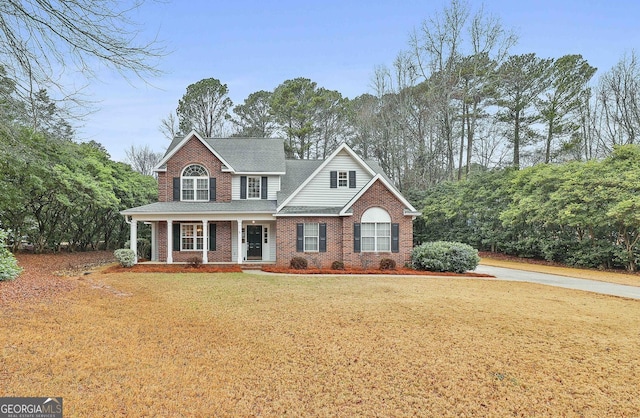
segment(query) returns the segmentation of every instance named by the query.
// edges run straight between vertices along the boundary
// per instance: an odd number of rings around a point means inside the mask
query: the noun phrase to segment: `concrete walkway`
[[[592,292],[635,299],[640,299],[640,287],[589,280],[549,274],[498,267],[479,265],[474,272],[489,274],[495,276],[499,280],[527,282]]]

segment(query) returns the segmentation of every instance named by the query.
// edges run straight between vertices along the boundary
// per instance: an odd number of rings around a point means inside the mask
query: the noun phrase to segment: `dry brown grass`
[[[10,303],[0,308],[0,395],[64,396],[65,416],[510,416],[640,416],[640,337],[638,325],[640,302],[531,284],[463,279],[384,277],[300,277],[241,274],[111,274],[84,275],[73,289],[53,299],[28,304]]]
[[[517,261],[501,259],[483,256],[480,264],[491,266],[501,267],[552,274],[577,278],[593,280],[635,286],[640,286],[640,275],[636,274],[628,274],[623,272],[605,271],[590,269],[585,269],[571,268],[557,265],[547,264],[528,263],[525,258]]]

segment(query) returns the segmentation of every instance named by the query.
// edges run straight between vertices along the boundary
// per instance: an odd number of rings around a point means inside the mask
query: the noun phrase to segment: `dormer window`
[[[261,199],[261,177],[251,176],[247,176],[247,199]]]
[[[181,178],[181,201],[209,201],[209,177],[207,171],[202,165],[193,164],[188,166],[183,170]]]
[[[240,176],[240,199],[263,199],[263,200],[268,198],[268,177],[264,176]]]

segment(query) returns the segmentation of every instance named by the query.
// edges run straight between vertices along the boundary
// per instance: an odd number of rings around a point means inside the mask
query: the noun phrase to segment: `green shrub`
[[[344,270],[345,267],[343,262],[341,261],[334,261],[331,266],[331,269],[334,270]]]
[[[7,281],[15,279],[22,272],[22,268],[18,266],[17,261],[14,256],[9,250],[6,246],[7,232],[0,229],[0,281]]]
[[[466,244],[455,242],[438,241],[434,242],[426,242],[414,248],[411,256],[413,269],[441,272],[451,272],[462,273],[476,268],[480,260],[477,250]]]
[[[308,265],[307,261],[305,258],[301,257],[293,257],[290,262],[290,267],[291,269],[300,270],[307,269]]]
[[[380,260],[379,269],[382,270],[395,270],[396,266],[396,264],[395,260],[387,258],[384,258]]]
[[[135,252],[130,249],[127,248],[123,249],[118,249],[114,251],[114,256],[119,263],[124,267],[132,267],[136,261]]]

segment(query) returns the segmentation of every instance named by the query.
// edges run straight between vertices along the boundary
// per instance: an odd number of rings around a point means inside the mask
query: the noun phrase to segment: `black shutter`
[[[216,251],[216,224],[214,223],[210,223],[209,226],[209,251]]]
[[[304,250],[304,224],[299,222],[296,226],[296,251],[299,252],[303,252]]]
[[[180,201],[180,177],[174,177],[173,180],[173,201]]]
[[[361,227],[360,223],[354,223],[354,253],[360,253],[361,251]]]
[[[180,224],[178,223],[173,223],[173,251],[180,251]]]
[[[211,201],[215,201],[216,199],[216,178],[211,177],[209,180],[210,181],[209,186],[210,202]]]
[[[326,243],[327,245],[326,236],[326,223],[320,223],[319,226],[319,252],[326,252]]]
[[[240,199],[246,199],[247,197],[247,177],[245,176],[241,176],[240,179]]]
[[[349,171],[348,175],[349,187],[350,188],[356,188],[356,171]]]
[[[337,188],[337,171],[330,171],[330,188]]]
[[[395,253],[399,253],[399,224],[397,223],[392,223],[391,226],[391,251]]]
[[[261,179],[261,199],[265,199],[265,201],[268,197],[268,189],[267,191],[268,183],[268,178],[263,176]]]

